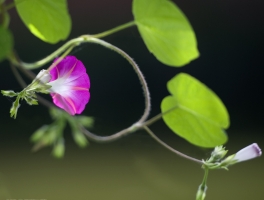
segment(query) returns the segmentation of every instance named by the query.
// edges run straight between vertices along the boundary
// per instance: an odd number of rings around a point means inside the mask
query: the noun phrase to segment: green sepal
[[[84,116],[76,116],[75,118],[77,122],[78,122],[83,126],[87,128],[91,128],[92,127],[94,123],[94,119],[92,117]]]
[[[52,155],[57,158],[63,158],[63,157],[65,153],[65,148],[64,139],[62,138],[60,138],[54,146],[53,148]]]
[[[19,104],[20,98],[21,97],[17,97],[15,101],[14,101],[10,110],[10,117],[16,119],[17,115],[18,109],[20,106],[20,102]]]
[[[34,98],[27,96],[24,98],[29,105],[38,105],[38,101]]]
[[[74,140],[79,147],[83,148],[87,146],[89,144],[87,139],[86,138],[83,133],[78,130],[74,130],[72,134],[73,134],[73,136]]]
[[[11,90],[1,90],[1,92],[4,96],[13,97],[17,96],[19,94]]]

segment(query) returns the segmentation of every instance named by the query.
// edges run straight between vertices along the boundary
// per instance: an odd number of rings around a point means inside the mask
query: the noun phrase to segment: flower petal
[[[52,98],[55,105],[63,109],[70,114],[73,115],[82,113],[84,109],[90,98],[90,93],[86,91],[81,90],[77,90],[71,93],[74,93],[70,96],[72,97],[64,97],[59,94],[55,93],[51,93]]]
[[[242,149],[236,153],[234,158],[233,159],[238,161],[236,162],[240,162],[255,158],[259,156],[261,156],[262,153],[260,148],[259,147],[256,143],[254,143]]]
[[[90,89],[90,81],[88,76],[86,72],[86,69],[81,61],[77,60],[74,56],[67,56],[59,63],[49,71],[52,76],[51,82],[48,84],[52,86],[50,92],[53,99],[54,104],[63,109],[72,115],[76,114],[80,114],[84,109],[90,98],[89,87]]]

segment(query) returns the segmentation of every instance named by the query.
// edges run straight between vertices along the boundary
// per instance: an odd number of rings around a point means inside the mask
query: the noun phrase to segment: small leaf
[[[163,119],[169,128],[175,133],[195,145],[203,147],[213,147],[224,144],[227,140],[227,136],[223,129],[229,128],[229,116],[226,108],[218,96],[205,85],[193,77],[185,73],[181,73],[170,80],[167,86],[169,91],[172,95],[164,98],[161,104],[161,109],[163,113],[173,108],[177,108],[163,115]]]
[[[7,57],[10,52],[11,52],[13,45],[13,38],[11,32],[7,29],[6,29],[0,25],[0,62]]]
[[[168,0],[133,0],[133,12],[135,19],[137,25],[140,33],[146,45],[150,52],[154,54],[158,60],[167,65],[172,66],[180,67],[187,64],[198,57],[199,53],[197,49],[197,44],[195,34],[187,18],[177,6],[172,2]]]
[[[33,34],[37,37],[46,42],[54,44],[61,40],[65,40],[68,36],[70,32],[71,28],[71,20],[68,12],[67,5],[67,0],[53,0],[55,1],[47,0],[28,0],[21,2],[19,0],[15,0],[16,4],[17,2],[16,8],[22,20],[31,32]]]

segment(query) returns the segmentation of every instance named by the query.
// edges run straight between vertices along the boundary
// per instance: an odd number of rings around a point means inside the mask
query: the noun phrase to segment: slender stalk
[[[186,159],[193,161],[202,165],[203,163],[202,161],[197,159],[184,154],[176,150],[170,146],[165,143],[161,140],[146,126],[142,127],[148,132],[150,136],[154,139],[160,144],[166,148],[179,156],[180,156]]]
[[[166,111],[155,116],[147,121],[144,122],[144,124],[143,122],[141,126],[143,127],[144,126],[148,126],[154,123],[160,119],[162,118],[162,116],[172,111],[177,108],[179,107],[177,106],[174,107]]]
[[[45,58],[33,63],[26,63],[21,61],[20,65],[21,64],[25,69],[36,69],[46,64],[51,61],[55,58],[62,54],[62,53],[79,45],[84,42],[89,42],[90,40],[90,38],[101,38],[109,35],[124,29],[132,26],[136,24],[134,23],[136,22],[132,21],[109,30],[98,34],[92,35],[87,35],[81,36],[77,38],[70,40],[51,54],[46,57]],[[17,61],[13,60],[14,61],[10,60],[15,64],[17,64]]]
[[[120,49],[102,40],[95,38],[90,38],[90,36],[86,36],[86,40],[87,40],[94,43],[99,44],[116,52],[122,56],[131,64],[139,79],[142,86],[143,92],[145,99],[145,109],[143,114],[139,120],[135,123],[129,127],[114,134],[109,136],[98,136],[90,132],[84,128],[82,128],[83,131],[86,136],[90,139],[99,142],[109,142],[115,140],[132,132],[133,132],[141,127],[141,124],[145,122],[149,115],[151,107],[150,96],[149,90],[147,84],[143,75],[138,66],[133,60],[130,56]]]
[[[206,196],[207,186],[207,184],[206,186],[208,176],[209,170],[206,166],[203,166],[203,167],[205,171],[202,183],[199,186],[198,190],[196,194],[196,200],[204,200]]]
[[[131,64],[139,79],[142,86],[143,91],[145,99],[145,108],[144,113],[141,118],[140,118],[136,124],[139,126],[146,120],[149,115],[151,107],[150,96],[149,90],[145,79],[137,64],[135,62],[130,56],[123,51],[117,47],[111,44],[99,39],[95,38],[88,38],[90,42],[96,43],[101,45],[112,50],[116,52],[122,56]]]
[[[73,45],[69,47],[63,54],[63,55],[58,58],[47,70],[49,71],[59,63],[60,63],[62,59],[66,57],[72,50],[75,46],[76,45]]]
[[[136,23],[133,21],[126,23],[122,25],[116,27],[107,31],[97,34],[91,35],[91,37],[98,38],[102,38],[112,34],[119,31],[135,25]]]
[[[201,186],[202,185],[205,189],[207,181],[208,177],[209,170],[206,166],[206,168],[204,168],[205,172]]]
[[[82,132],[86,135],[89,140],[99,143],[105,143],[112,142],[125,136],[132,132],[132,131],[131,127],[124,129],[120,131],[109,136],[100,136],[93,133],[92,133],[83,127],[81,125],[80,129],[81,127]]]
[[[80,44],[85,40],[81,37],[79,37],[74,39],[73,39],[69,41],[62,46],[51,54],[43,59],[38,61],[34,63],[29,63],[21,62],[20,65],[24,67],[23,68],[31,70],[34,69],[36,69],[46,64],[51,61],[55,58],[57,57],[68,49],[70,49]],[[16,64],[16,63],[14,60],[13,62]]]
[[[16,67],[11,63],[10,62],[11,69],[14,75],[18,82],[21,86],[22,87],[24,88],[28,85],[26,83],[20,75]]]

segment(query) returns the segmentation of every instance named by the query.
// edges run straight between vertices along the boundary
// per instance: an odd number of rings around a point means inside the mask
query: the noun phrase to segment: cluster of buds
[[[231,155],[226,158],[225,157],[228,151],[222,146],[217,146],[211,154],[211,157],[205,161],[202,162],[204,162],[203,167],[205,170],[205,175],[202,184],[200,185],[196,194],[196,200],[204,200],[206,196],[207,187],[206,183],[209,170],[216,169],[225,169],[227,170],[229,166],[234,164],[252,159],[261,156],[262,153],[260,147],[255,143],[252,144],[242,149],[235,154]]]
[[[214,151],[211,153],[211,157],[205,161],[204,162],[204,167],[206,167],[209,169],[219,169],[221,168],[226,169],[231,165],[244,161],[245,161],[261,156],[262,152],[258,145],[255,143],[252,144],[242,149],[235,154],[231,155],[226,158],[225,157],[228,151],[222,146],[215,147]]]

